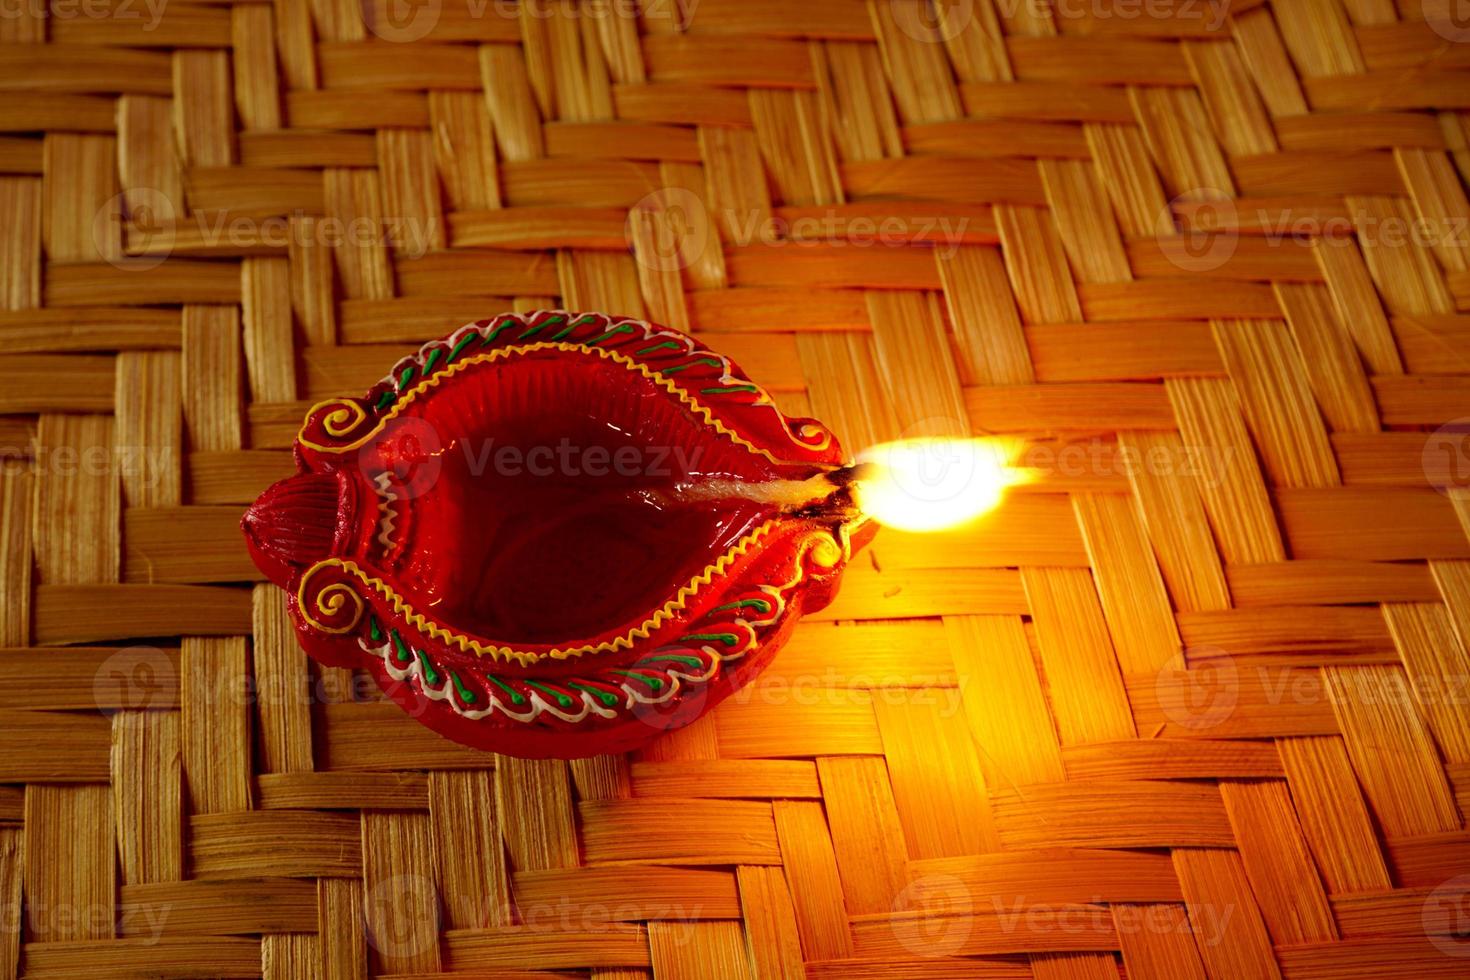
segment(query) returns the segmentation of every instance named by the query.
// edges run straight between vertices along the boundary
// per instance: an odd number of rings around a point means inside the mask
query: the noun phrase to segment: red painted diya
[[[841,483],[842,452],[828,429],[814,420],[788,418],[729,360],[679,331],[628,318],[550,311],[473,322],[405,357],[362,398],[330,400],[311,408],[295,443],[297,474],[270,487],[245,514],[242,527],[255,563],[284,589],[302,647],[323,664],[366,668],[400,707],[446,737],[480,748],[529,757],[574,757],[627,750],[697,718],[759,672],[785,641],[799,616],[829,603],[847,559],[871,535]],[[739,490],[825,481],[825,500],[803,503]]]

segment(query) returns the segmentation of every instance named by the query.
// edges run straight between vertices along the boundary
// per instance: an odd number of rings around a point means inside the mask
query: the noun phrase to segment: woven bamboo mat
[[[0,5],[0,681],[0,977],[49,977],[952,978],[1067,980],[1467,976],[1470,885],[1470,446],[1470,207],[1470,26],[1441,0],[1066,0],[583,0],[288,0],[203,4],[166,0],[15,0]],[[366,389],[401,353],[472,318],[554,305],[647,317],[696,332],[739,361],[790,410],[824,417],[851,448],[939,426],[1024,436],[1037,476],[977,529],[924,539],[886,531],[853,568],[837,605],[807,623],[755,688],[635,757],[537,764],[473,753],[428,734],[347,671],[316,669],[294,645],[279,593],[260,584],[235,528],[243,505],[290,468],[289,445],[306,403]]]

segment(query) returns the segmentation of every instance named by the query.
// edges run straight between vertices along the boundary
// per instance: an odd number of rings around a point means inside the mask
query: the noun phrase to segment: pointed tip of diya
[[[337,477],[330,473],[305,473],[291,476],[268,487],[245,513],[240,525],[257,565],[273,580],[281,581],[289,578],[292,570],[307,566],[331,553],[339,522],[341,487]]]

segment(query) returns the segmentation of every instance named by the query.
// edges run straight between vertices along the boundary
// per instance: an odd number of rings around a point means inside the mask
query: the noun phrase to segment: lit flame
[[[868,467],[854,485],[855,502],[862,511],[888,527],[910,531],[932,531],[955,527],[977,518],[997,506],[1008,487],[1025,481],[1024,472],[1011,466],[1020,449],[1014,441],[995,439],[920,438],[880,444],[859,452],[856,461]]]

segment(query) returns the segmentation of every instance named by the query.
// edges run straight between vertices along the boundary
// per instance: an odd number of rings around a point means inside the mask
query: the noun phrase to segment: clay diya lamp
[[[311,408],[295,443],[297,474],[270,487],[246,513],[242,527],[255,563],[287,596],[301,645],[322,664],[365,668],[400,707],[446,737],[484,749],[530,757],[575,757],[628,750],[706,713],[770,662],[800,616],[830,602],[846,563],[876,527],[854,504],[851,469],[829,429],[812,419],[790,419],[728,359],[678,331],[629,318],[550,311],[473,322],[403,359],[363,397],[328,401]]]

